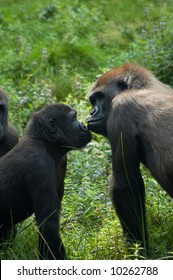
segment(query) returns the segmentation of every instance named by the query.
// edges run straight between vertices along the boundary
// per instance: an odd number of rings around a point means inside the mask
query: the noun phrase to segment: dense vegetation
[[[172,0],[159,1],[137,0],[132,1],[124,0],[73,1],[65,0],[56,1],[42,0],[19,1],[9,0],[1,0],[0,21],[0,86],[10,93],[10,121],[15,125],[22,136],[27,122],[33,112],[41,108],[46,104],[58,101],[64,102],[77,109],[79,118],[85,122],[91,108],[87,100],[88,94],[93,81],[102,73],[112,67],[116,67],[127,61],[132,61],[143,65],[150,69],[163,81],[173,86],[173,7]],[[123,259],[140,258],[140,247],[135,244],[128,249],[124,246],[122,231],[109,197],[109,180],[111,173],[111,154],[108,142],[101,137],[93,134],[93,141],[82,151],[76,151],[69,154],[69,160],[61,222],[61,232],[69,259]],[[141,166],[146,187],[147,197],[147,215],[150,232],[152,259],[172,258],[173,252],[173,202],[146,170]],[[18,226],[15,239],[0,250],[0,259],[36,259],[38,255],[37,248],[38,233],[33,216]]]

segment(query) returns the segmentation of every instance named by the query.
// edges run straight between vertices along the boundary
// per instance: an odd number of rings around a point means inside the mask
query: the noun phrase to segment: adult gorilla
[[[131,240],[138,241],[147,249],[148,241],[145,212],[145,193],[143,180],[140,171],[140,162],[142,162],[151,172],[161,186],[166,190],[169,195],[173,197],[173,90],[167,85],[162,83],[158,80],[148,71],[137,65],[130,64],[126,64],[119,68],[108,71],[99,78],[94,86],[89,98],[93,108],[90,119],[88,122],[88,128],[93,131],[103,135],[109,139],[112,151],[113,178],[112,195],[112,200],[124,231]]]
[[[40,234],[39,240],[40,258],[49,259],[66,259],[65,250],[59,234],[59,221],[61,201],[63,194],[63,189],[66,164],[66,159],[64,156],[67,152],[75,148],[83,148],[91,139],[91,135],[87,128],[81,123],[76,120],[76,111],[72,110],[69,106],[61,104],[48,105],[43,109],[33,115],[26,129],[26,134],[20,142],[7,154],[0,160],[0,237],[1,241],[5,239],[13,225],[25,219],[35,212]]]
[[[18,134],[15,128],[8,124],[8,96],[6,92],[4,90],[0,89],[0,157],[2,156],[12,149],[18,142]]]

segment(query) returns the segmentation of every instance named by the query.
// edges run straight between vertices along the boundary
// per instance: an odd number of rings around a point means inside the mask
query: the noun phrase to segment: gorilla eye
[[[50,119],[49,118],[48,130],[53,133],[57,132],[57,125],[55,121],[56,120]]]

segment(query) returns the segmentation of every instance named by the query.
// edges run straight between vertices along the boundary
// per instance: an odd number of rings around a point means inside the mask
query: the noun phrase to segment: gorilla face
[[[96,133],[100,134],[104,136],[107,136],[106,124],[107,122],[108,113],[106,109],[105,98],[105,96],[103,92],[97,91],[95,92],[94,92],[90,95],[89,99],[93,107],[93,109],[90,114],[90,118],[88,121],[88,129]]]

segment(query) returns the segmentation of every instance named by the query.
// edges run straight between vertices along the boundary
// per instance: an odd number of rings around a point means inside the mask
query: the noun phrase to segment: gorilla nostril
[[[88,128],[82,123],[80,123],[80,126],[81,130],[86,131],[88,131]]]
[[[94,113],[95,111],[95,108],[91,110],[93,111],[90,112],[91,117]]]
[[[99,111],[99,110],[98,106],[95,106],[91,112],[90,115],[92,116],[98,113]]]

